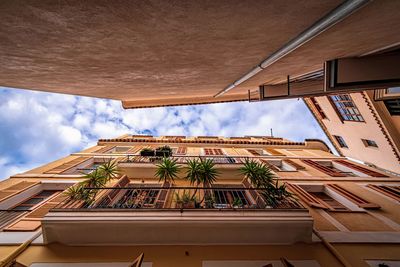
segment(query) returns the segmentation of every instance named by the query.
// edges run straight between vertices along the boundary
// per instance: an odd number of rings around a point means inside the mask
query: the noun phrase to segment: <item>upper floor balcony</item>
[[[211,187],[172,187],[167,184],[160,186],[141,184],[135,185],[129,184],[125,187],[117,188],[89,188],[89,193],[94,195],[91,201],[77,200],[68,199],[58,205],[45,216],[42,222],[44,241],[48,243],[57,242],[71,245],[142,244],[290,244],[297,242],[310,242],[313,223],[312,218],[307,210],[294,200],[285,199],[281,201],[275,207],[268,206],[265,197],[260,190],[236,186],[218,185]]]

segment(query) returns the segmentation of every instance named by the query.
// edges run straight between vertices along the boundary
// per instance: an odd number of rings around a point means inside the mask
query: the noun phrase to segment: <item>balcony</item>
[[[162,157],[145,156],[133,155],[129,155],[123,160],[118,162],[118,166],[122,171],[125,175],[126,174],[131,177],[144,178],[153,177],[156,167],[155,165],[161,161]],[[178,161],[176,162],[180,164],[186,164],[187,160],[200,159],[212,159],[215,164],[220,168],[224,169],[219,178],[222,179],[230,179],[233,177],[237,176],[237,171],[238,165],[243,164],[248,157],[239,157],[227,156],[172,156],[168,158]]]
[[[44,218],[42,222],[44,241],[48,243],[57,242],[69,245],[134,245],[157,244],[276,244],[290,244],[298,242],[311,242],[311,237],[313,221],[307,209],[292,200],[284,200],[275,208],[268,206],[258,190],[246,188],[229,186],[206,188],[155,186],[143,184],[121,188],[89,189],[96,195],[93,201],[89,203],[81,201],[65,201],[50,211]]]

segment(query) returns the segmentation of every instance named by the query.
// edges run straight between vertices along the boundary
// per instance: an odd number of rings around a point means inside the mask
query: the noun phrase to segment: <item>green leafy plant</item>
[[[121,174],[121,173],[118,168],[117,163],[118,162],[110,160],[102,164],[98,167],[98,169],[104,176],[107,182],[113,179],[118,178]]]
[[[206,159],[204,160],[200,159],[187,160],[186,174],[185,178],[189,181],[191,185],[195,185],[196,188],[192,196],[194,197],[196,195],[198,188],[201,184],[204,188],[210,186],[216,181],[219,174],[212,159]],[[205,197],[209,196],[209,192],[206,191],[203,199],[199,203],[203,202]]]
[[[172,149],[167,145],[160,147],[155,150],[155,155],[161,157],[168,157],[172,155]]]
[[[236,197],[235,197],[232,203],[232,207],[236,208],[240,208],[243,207],[243,203],[241,199]]]
[[[294,201],[295,199],[292,193],[286,190],[286,184],[279,185],[278,180],[271,171],[269,167],[264,163],[258,162],[254,160],[249,160],[247,159],[244,164],[239,170],[251,183],[254,187],[260,190],[260,193],[266,202],[267,205],[273,207],[278,207],[281,203]]]
[[[163,158],[160,163],[156,165],[157,169],[156,170],[155,176],[160,180],[158,181],[170,182],[172,183],[179,176],[177,176],[180,170],[180,166],[177,163],[177,159]]]
[[[195,208],[197,200],[195,196],[191,196],[189,192],[187,192],[184,190],[182,194],[176,193],[175,192],[176,203],[178,204],[177,206],[181,208]]]
[[[141,150],[140,153],[141,156],[153,156],[155,155],[155,151],[153,149],[147,148],[145,148]]]

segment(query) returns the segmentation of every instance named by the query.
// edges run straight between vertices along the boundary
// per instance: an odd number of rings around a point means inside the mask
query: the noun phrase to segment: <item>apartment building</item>
[[[56,1],[3,0],[0,10],[0,86],[113,99],[121,101],[124,108],[135,108],[177,105],[201,104],[236,101],[254,101],[278,98],[295,98],[313,94],[325,94],[335,91],[348,91],[354,83],[366,90],[386,82],[399,87],[400,75],[398,64],[400,59],[399,42],[400,1],[392,0],[371,1],[367,0],[299,0],[295,3],[291,0],[274,0],[166,1]],[[323,76],[331,78],[339,84],[324,85]],[[398,51],[382,57],[380,53]]]
[[[374,166],[399,174],[400,169],[400,91],[398,87],[395,88],[382,89],[371,91],[366,91],[358,93],[344,94],[305,98],[304,100],[310,110],[340,155],[362,161],[369,165]]]
[[[0,250],[1,266],[63,266],[164,266],[229,267],[294,266],[298,267],[337,266],[400,266],[400,216],[399,212],[400,190],[400,178],[371,167],[353,162],[341,156],[333,155],[324,142],[313,139],[297,142],[275,137],[230,137],[138,136],[127,135],[112,139],[101,139],[95,146],[24,173],[14,175],[0,183]],[[274,188],[285,185],[285,193],[275,205],[268,201],[271,196],[240,170],[251,161],[272,171]],[[110,160],[118,165],[119,173],[100,187],[92,183],[81,192],[94,192],[90,202],[72,197],[71,191],[77,184],[96,172]],[[206,184],[191,182],[187,178],[190,163],[197,159],[214,163],[215,179]],[[166,158],[179,167],[175,179],[161,180],[156,176]],[[169,146],[172,152],[165,155],[165,146]],[[185,201],[188,195],[193,196]]]

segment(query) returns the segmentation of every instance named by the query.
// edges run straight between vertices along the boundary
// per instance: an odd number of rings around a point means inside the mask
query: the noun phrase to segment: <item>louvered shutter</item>
[[[310,194],[298,185],[289,183],[286,183],[287,186],[289,190],[296,194],[299,198],[310,206],[316,208],[328,209],[328,207],[322,202],[317,198]]]
[[[369,184],[366,186],[389,197],[397,201],[400,201],[400,186],[396,186],[378,185]]]
[[[367,175],[374,177],[389,177],[385,175],[368,169],[358,165],[352,163],[344,160],[334,160],[334,162],[336,162],[352,169],[355,170],[359,171]]]
[[[130,183],[130,179],[125,175],[120,178],[120,179],[110,186],[114,188],[112,189],[103,189],[99,191],[96,197],[96,199],[92,205],[94,207],[101,205],[102,206],[106,206],[113,203],[115,199],[119,194],[121,190],[118,190],[118,188],[125,187]]]
[[[204,151],[205,155],[213,155],[213,150],[212,149],[204,148]]]
[[[187,147],[178,147],[175,154],[180,155],[186,155],[187,151]]]
[[[213,149],[214,155],[224,155],[221,149]]]
[[[84,162],[89,159],[91,158],[89,157],[79,157],[77,158],[62,164],[45,172],[45,173],[50,174],[59,174],[68,170]]]
[[[284,162],[285,162],[295,168],[297,169],[295,170],[304,170],[305,168],[305,167],[291,160],[287,159],[285,159]]]
[[[261,159],[261,162],[265,163],[270,169],[276,172],[279,172],[280,170],[279,168],[272,164],[267,161],[268,160]]]
[[[344,188],[341,186],[337,184],[326,184],[327,187],[333,190],[346,198],[360,207],[366,209],[379,209],[380,207],[379,205],[372,203],[369,202],[362,198],[357,196]]]
[[[254,156],[260,156],[260,153],[258,151],[250,149],[246,150]]]
[[[345,177],[346,175],[342,173],[338,172],[335,171],[323,165],[318,163],[318,162],[311,160],[306,160],[302,159],[302,163],[303,162],[311,166],[320,171],[333,177]]]
[[[39,182],[33,182],[25,181],[21,181],[5,189],[0,191],[0,201],[2,201],[17,194],[26,190],[37,184],[39,184]]]
[[[282,156],[284,156],[284,154],[280,152],[275,149],[271,148],[267,148],[265,149],[269,154],[273,155]]]
[[[109,151],[115,147],[114,145],[109,145],[105,146],[94,151],[94,153],[104,153]]]
[[[256,190],[249,190],[250,195],[252,196],[253,200],[257,205],[259,207],[265,207],[266,205],[265,201],[264,200],[258,193]],[[242,182],[242,183],[245,188],[252,189],[253,187],[246,177]]]
[[[169,190],[168,190],[170,187],[170,183],[168,182],[164,182],[163,187],[164,189],[161,190],[158,196],[158,198],[156,202],[155,208],[163,208],[167,199],[168,194]]]
[[[67,198],[64,194],[60,193],[50,199],[49,200],[32,211],[3,230],[6,231],[34,231],[41,226],[41,221],[44,216],[49,212],[49,210],[55,207]]]
[[[134,146],[128,150],[127,153],[131,154],[135,154],[140,152],[142,148],[142,146]]]

